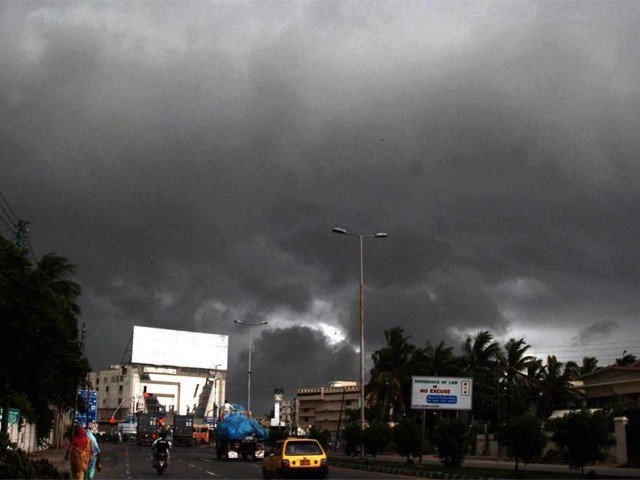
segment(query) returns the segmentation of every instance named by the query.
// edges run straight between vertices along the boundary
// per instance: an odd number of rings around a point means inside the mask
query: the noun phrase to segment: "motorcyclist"
[[[159,437],[152,443],[153,458],[154,468],[157,463],[157,459],[159,455],[166,455],[166,465],[169,466],[169,452],[171,448],[171,442],[167,438],[167,433],[164,429],[159,432]]]

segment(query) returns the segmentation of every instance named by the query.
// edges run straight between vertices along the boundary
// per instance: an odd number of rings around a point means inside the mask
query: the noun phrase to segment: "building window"
[[[109,392],[109,387],[107,384],[106,388],[106,392]]]
[[[96,385],[99,385],[100,381],[99,377],[96,377]]]
[[[122,393],[123,391],[123,385],[119,385],[119,393]]]

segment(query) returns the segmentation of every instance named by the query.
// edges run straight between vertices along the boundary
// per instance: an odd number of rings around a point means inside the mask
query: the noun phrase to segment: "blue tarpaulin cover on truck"
[[[230,412],[218,423],[217,430],[217,435],[219,439],[224,440],[230,439],[235,440],[240,440],[248,436],[253,436],[264,439],[268,438],[269,431],[256,421],[256,420],[248,418],[245,414],[237,412]]]

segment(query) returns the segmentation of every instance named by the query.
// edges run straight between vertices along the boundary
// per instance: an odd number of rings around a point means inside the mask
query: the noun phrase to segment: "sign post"
[[[426,410],[472,410],[472,378],[452,377],[439,377],[435,376],[431,377],[412,376],[411,409],[422,409],[422,435],[421,442],[422,446],[420,454],[420,463],[422,463],[422,455],[424,448],[425,424],[425,416]]]
[[[97,421],[98,392],[94,390],[79,390],[78,393],[81,397],[84,404],[87,405],[87,409],[86,413],[82,413],[76,410],[75,424],[87,427],[92,423]]]

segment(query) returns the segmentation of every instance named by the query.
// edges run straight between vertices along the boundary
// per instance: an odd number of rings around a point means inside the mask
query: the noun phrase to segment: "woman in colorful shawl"
[[[71,478],[77,480],[84,480],[86,470],[93,454],[93,448],[92,443],[83,427],[76,425],[74,436],[69,444],[65,458],[70,458],[71,474]]]

